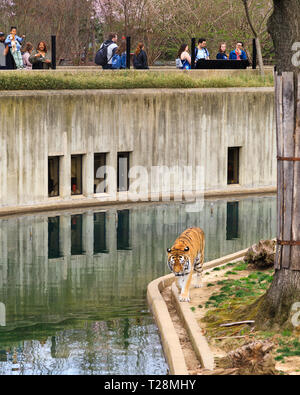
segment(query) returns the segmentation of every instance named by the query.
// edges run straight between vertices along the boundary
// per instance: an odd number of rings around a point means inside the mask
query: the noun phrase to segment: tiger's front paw
[[[179,301],[182,302],[190,302],[190,297],[188,296],[180,295],[179,297]]]

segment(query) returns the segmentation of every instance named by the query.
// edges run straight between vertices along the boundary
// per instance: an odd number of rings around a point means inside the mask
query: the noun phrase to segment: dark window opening
[[[51,197],[59,196],[59,157],[49,157],[48,160],[48,196]]]
[[[232,148],[228,148],[228,178],[227,183],[230,184],[238,184],[239,182],[239,155],[240,147],[230,147]]]
[[[227,212],[226,233],[226,240],[231,240],[238,239],[239,237],[239,202],[227,202]]]
[[[118,159],[117,180],[117,188],[118,192],[123,191],[128,191],[129,189],[129,157],[130,153],[128,152],[121,152],[123,153],[118,153]]]
[[[117,227],[117,250],[129,250],[131,249],[130,240],[130,211],[128,210],[120,210],[122,211],[118,211],[118,217],[117,215],[118,220]]]
[[[98,154],[94,154],[94,193],[106,193],[106,176],[105,172],[106,162],[106,153],[96,153]]]
[[[59,229],[60,223],[60,217],[58,216],[56,217],[49,217],[48,220],[48,258],[51,259],[56,259],[61,257],[60,250],[60,245],[59,241],[60,235]]]
[[[105,212],[101,212],[99,213],[95,213],[94,216],[94,254],[107,253],[109,252],[107,248],[106,241],[106,214]]]
[[[71,158],[71,194],[74,195],[78,195],[82,194],[82,155],[72,155]]]
[[[83,247],[83,217],[80,213],[79,215],[72,215],[71,218],[71,255],[82,255],[84,254]]]

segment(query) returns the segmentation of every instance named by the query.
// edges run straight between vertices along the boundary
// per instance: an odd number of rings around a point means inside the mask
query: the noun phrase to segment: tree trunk
[[[275,51],[275,55],[278,72],[289,71],[299,72],[299,67],[297,71],[297,67],[292,64],[292,45],[300,39],[300,0],[273,0],[274,4],[274,10],[268,21],[268,30],[273,40]]]
[[[263,78],[265,75],[263,61],[261,46],[260,41],[258,35],[255,39],[255,41],[257,52],[257,56],[260,70],[260,74]]]
[[[300,76],[299,71],[292,63],[292,45],[299,39],[300,25],[300,0],[274,0],[274,12],[269,20],[268,27],[274,43],[277,62],[277,69],[275,76],[276,121],[277,135],[278,167],[277,184],[278,188],[277,203],[277,245],[274,280],[266,294],[258,303],[258,311],[256,319],[257,326],[262,328],[271,327],[293,327],[291,319],[291,308],[295,302],[300,302]]]
[[[253,34],[254,35],[257,53],[258,60],[259,64],[260,73],[263,78],[265,74],[264,71],[264,69],[263,60],[261,46],[259,38],[257,33],[255,29],[254,28],[250,15],[248,4],[248,0],[242,0],[244,5],[246,16],[248,23]]]

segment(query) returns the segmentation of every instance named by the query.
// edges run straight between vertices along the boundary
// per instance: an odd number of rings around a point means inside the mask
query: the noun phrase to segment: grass
[[[296,356],[300,356],[300,343],[298,339],[293,338],[288,341],[284,339],[285,340],[281,339],[279,341],[279,346],[280,346],[276,351],[277,355],[278,354],[275,358],[275,360],[279,361],[284,362],[286,357]]]
[[[206,332],[209,339],[219,338],[218,347],[222,348],[227,352],[244,344],[246,338],[236,338],[235,335],[247,335],[247,341],[260,340],[271,340],[274,344],[274,348],[273,353],[275,361],[279,362],[283,364],[288,362],[293,363],[293,360],[286,361],[287,357],[300,357],[300,340],[298,334],[287,329],[281,330],[281,332],[261,331],[253,331],[253,327],[243,324],[237,326],[227,327],[220,327],[220,324],[242,320],[241,313],[243,314],[244,308],[255,302],[268,288],[273,279],[274,270],[270,269],[262,271],[251,269],[246,276],[239,278],[229,278],[221,279],[215,283],[221,287],[209,297],[205,305],[209,309],[202,321],[206,322]],[[247,263],[240,262],[223,266],[230,269],[230,274],[237,275],[242,271],[247,269]],[[295,371],[298,371],[297,366],[297,362],[295,362]],[[252,319],[252,317],[244,317],[243,319]],[[280,370],[278,374],[284,374]]]
[[[244,72],[231,76],[227,75],[217,76],[213,75],[207,78],[196,77],[186,73],[171,72],[167,73],[163,72],[148,72],[126,71],[108,72],[96,71],[94,73],[78,72],[55,72],[51,71],[37,72],[16,71],[14,72],[0,72],[0,90],[64,90],[69,89],[73,90],[88,89],[126,89],[149,88],[217,88],[240,87],[274,87],[273,75],[269,74],[264,78],[255,74]]]
[[[222,287],[220,289],[212,294],[205,304],[205,307],[209,309],[203,320],[207,323],[207,331],[210,336],[219,336],[224,334],[225,330],[227,335],[229,335],[238,329],[242,330],[246,332],[250,329],[248,326],[241,328],[234,327],[224,329],[219,325],[227,322],[239,320],[238,318],[240,312],[244,307],[253,303],[267,290],[273,278],[273,273],[270,271],[252,271],[249,275],[237,279],[233,278],[221,280],[216,283],[218,285]],[[247,263],[239,262],[232,266],[231,265],[231,270],[225,273],[225,277],[232,275],[237,275],[242,271],[247,269]]]
[[[223,285],[219,291],[214,293],[209,299],[206,303],[206,307],[211,307],[222,308],[221,304],[225,301],[228,301],[236,299],[242,304],[244,300],[250,297],[256,297],[263,293],[269,286],[272,281],[273,276],[267,273],[256,271],[245,277],[238,279],[228,279],[220,281],[216,284]],[[237,274],[235,271],[225,273]],[[241,266],[234,270],[240,270],[241,270]],[[212,286],[215,284],[209,284],[206,286]]]

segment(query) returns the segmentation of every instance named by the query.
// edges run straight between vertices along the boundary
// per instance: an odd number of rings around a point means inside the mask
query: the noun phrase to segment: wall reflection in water
[[[156,328],[148,311],[145,299],[147,283],[168,272],[165,251],[182,231],[190,226],[201,226],[206,234],[206,260],[210,260],[245,248],[262,238],[275,237],[276,219],[276,200],[272,197],[260,198],[247,198],[232,202],[223,200],[205,203],[203,212],[187,213],[184,204],[139,205],[129,210],[110,209],[106,211],[92,210],[81,213],[72,213],[48,216],[40,215],[6,219],[0,219],[0,302],[6,306],[4,320],[0,305],[0,325],[4,322],[6,326],[0,326],[0,374],[6,372],[53,374],[68,373],[124,373],[124,365],[128,374],[164,374],[166,368]]]
[[[0,303],[0,326],[6,326],[6,311],[5,304],[1,302]]]

